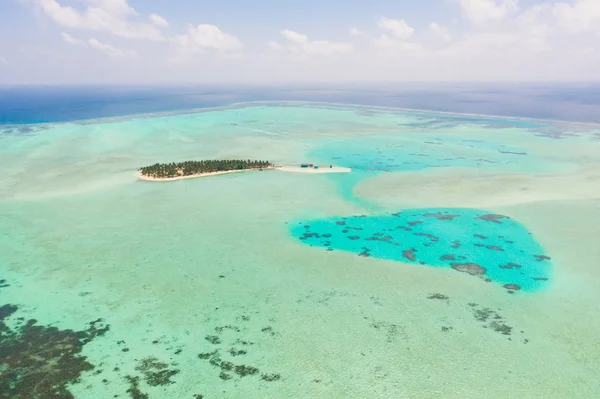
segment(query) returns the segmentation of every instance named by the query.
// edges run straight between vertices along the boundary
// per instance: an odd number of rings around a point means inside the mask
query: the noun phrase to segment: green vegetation
[[[188,161],[176,163],[156,164],[149,166],[140,168],[140,173],[144,176],[156,178],[170,178],[184,176],[188,176],[207,173],[242,170],[251,170],[269,168],[273,166],[269,161],[235,160],[203,160],[201,161]]]

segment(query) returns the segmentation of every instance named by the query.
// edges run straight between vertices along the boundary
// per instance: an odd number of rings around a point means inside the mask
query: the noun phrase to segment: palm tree
[[[267,168],[274,166],[268,161],[236,160],[204,160],[200,161],[188,161],[176,163],[156,164],[140,168],[139,170],[142,175],[157,178],[169,178],[181,176],[188,176],[197,174],[236,170],[247,170]]]

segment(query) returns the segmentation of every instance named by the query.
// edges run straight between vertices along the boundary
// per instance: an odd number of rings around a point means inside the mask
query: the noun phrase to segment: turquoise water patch
[[[322,147],[311,152],[310,156],[329,163],[349,167],[355,170],[374,172],[409,172],[441,167],[478,167],[496,165],[515,165],[530,166],[538,159],[529,155],[525,150],[490,141],[469,139],[453,140],[448,138],[430,137],[425,137],[417,139],[409,136],[403,137],[371,137],[367,140],[352,140],[338,141]]]
[[[340,195],[373,213],[380,213],[381,209],[375,203],[354,196],[354,189],[359,183],[382,173],[409,173],[435,168],[459,167],[464,168],[505,168],[511,170],[540,170],[541,166],[539,158],[523,149],[489,140],[480,140],[431,135],[388,135],[339,140],[323,145],[309,153],[309,158],[325,165],[334,165],[352,168],[352,173],[342,176],[333,176],[340,189]]]
[[[407,263],[449,268],[501,284],[511,293],[518,290],[531,291],[541,289],[547,284],[551,269],[550,259],[525,227],[509,217],[475,209],[464,209],[433,208],[408,210],[384,216],[366,216],[336,217],[297,223],[292,229],[292,234],[307,245],[323,247],[330,251],[339,250],[357,253],[361,256],[400,261]]]
[[[421,125],[417,124],[413,126],[422,126],[432,128],[436,128],[448,126],[448,124],[461,124],[465,123],[496,127],[509,127],[532,128],[537,128],[544,127],[547,126],[537,121],[529,120],[520,120],[500,118],[480,116],[473,116],[454,114],[435,114],[423,113],[423,118],[432,118],[430,119],[426,119]]]

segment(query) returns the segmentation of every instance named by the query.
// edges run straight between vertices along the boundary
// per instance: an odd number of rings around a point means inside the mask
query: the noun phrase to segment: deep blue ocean
[[[97,86],[8,86],[0,87],[0,124],[24,124],[50,122],[60,122],[160,112],[166,112],[227,105],[238,102],[261,101],[316,101],[420,109],[438,111],[600,123],[600,84],[464,84],[353,84],[348,85],[260,86],[216,86],[202,85],[158,87],[126,86],[103,87]]]

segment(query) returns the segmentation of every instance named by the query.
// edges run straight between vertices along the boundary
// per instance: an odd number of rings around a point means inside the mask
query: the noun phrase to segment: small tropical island
[[[273,169],[274,165],[268,161],[238,160],[212,160],[190,161],[175,163],[160,163],[140,168],[138,172],[138,176],[141,180],[156,181],[167,181],[229,173],[249,171],[269,169]]]
[[[289,166],[275,165],[268,161],[238,160],[203,160],[199,161],[188,161],[176,163],[158,163],[149,166],[143,167],[138,170],[138,179],[148,181],[169,181],[209,176],[223,174],[249,171],[276,170],[286,172],[319,173],[347,173],[351,172],[351,168],[340,167],[331,165],[321,168],[317,165],[309,164],[303,164],[296,166]]]

